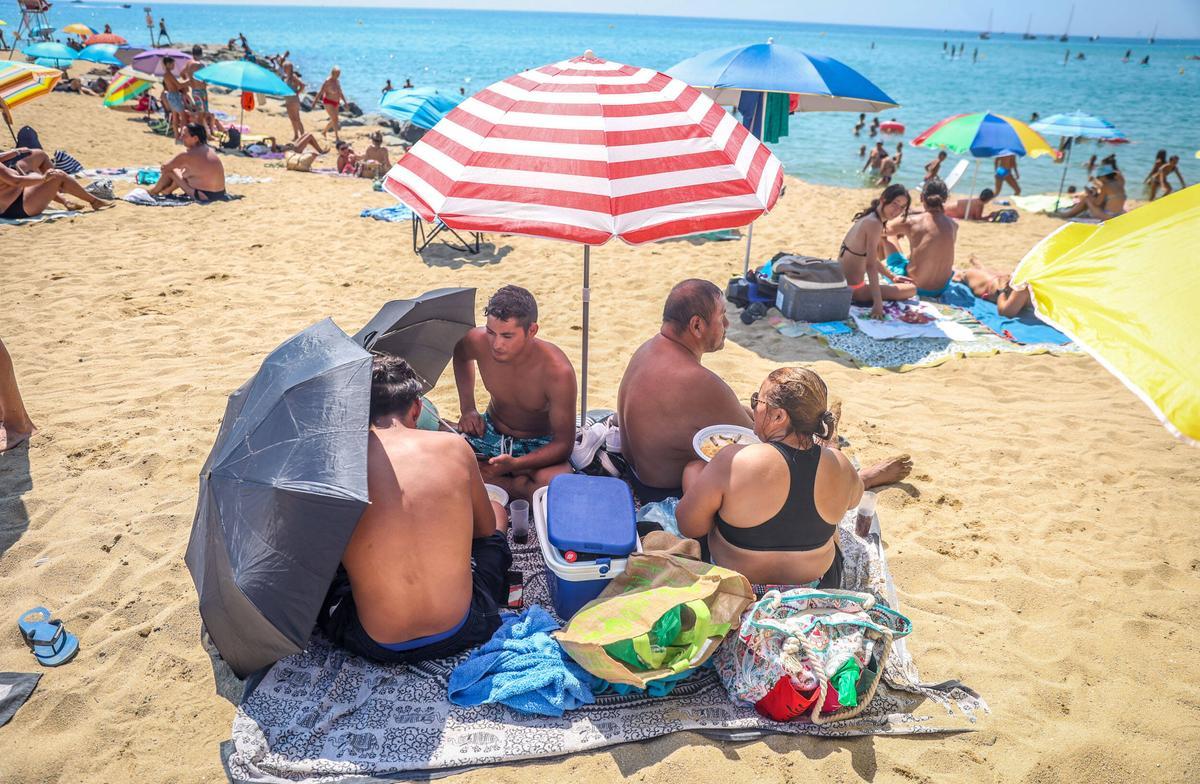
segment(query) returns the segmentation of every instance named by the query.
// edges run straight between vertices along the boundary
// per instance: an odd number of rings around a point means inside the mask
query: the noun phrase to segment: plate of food
[[[693,447],[697,455],[707,462],[718,452],[726,446],[737,445],[755,444],[760,442],[751,429],[733,425],[714,425],[702,429],[696,433],[693,439]]]
[[[501,487],[489,483],[485,483],[485,488],[488,494],[490,500],[497,502],[503,506],[507,506],[509,499],[509,494]]]

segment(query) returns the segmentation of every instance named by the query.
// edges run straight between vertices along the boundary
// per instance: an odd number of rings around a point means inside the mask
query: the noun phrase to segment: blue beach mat
[[[1006,317],[999,314],[996,304],[976,297],[968,286],[960,282],[951,282],[939,300],[944,304],[963,308],[991,330],[1017,343],[1026,344],[1040,343],[1062,345],[1069,343],[1069,339],[1062,333],[1038,319],[1031,309],[1025,309],[1016,317]]]
[[[388,207],[363,209],[360,213],[360,217],[373,219],[388,222],[408,222],[412,220],[414,216],[411,210],[402,204]]]

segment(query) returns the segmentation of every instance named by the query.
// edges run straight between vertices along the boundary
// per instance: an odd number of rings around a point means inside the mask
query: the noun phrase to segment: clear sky
[[[976,31],[986,28],[989,12],[994,12],[993,31],[1023,33],[1031,14],[1034,33],[1062,33],[1072,6],[1076,8],[1070,32],[1077,36],[1147,37],[1157,22],[1159,38],[1200,38],[1200,0],[1088,0],[1076,3],[1060,0],[1008,0],[998,3],[941,0],[818,2],[797,0],[606,0],[602,3],[579,0],[559,0],[553,3],[535,0],[355,0],[337,5],[385,7],[455,8],[573,12],[593,12],[602,7],[604,13],[767,19],[819,23],[860,24]],[[253,4],[229,0],[208,0],[237,5],[330,5],[329,0],[257,0]],[[179,0],[157,0],[151,4],[160,5]]]

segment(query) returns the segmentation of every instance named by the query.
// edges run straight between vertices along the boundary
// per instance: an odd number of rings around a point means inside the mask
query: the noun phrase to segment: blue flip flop
[[[62,622],[53,619],[49,610],[43,607],[36,607],[19,616],[18,623],[22,636],[37,660],[44,666],[53,667],[67,663],[78,653],[79,645],[77,637],[66,630]]]

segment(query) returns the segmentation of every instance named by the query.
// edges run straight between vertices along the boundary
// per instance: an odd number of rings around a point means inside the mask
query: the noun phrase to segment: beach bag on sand
[[[786,591],[770,590],[744,613],[738,632],[718,651],[714,663],[732,700],[753,705],[762,715],[777,721],[800,719],[818,724],[851,718],[864,710],[874,696],[895,640],[912,632],[909,619],[885,606],[878,606],[873,595],[859,592],[800,588]]]
[[[303,153],[289,152],[285,159],[285,168],[290,171],[309,172],[317,157],[316,153]]]
[[[667,552],[651,551],[629,555],[625,570],[611,581],[601,594],[574,615],[565,629],[554,634],[568,655],[591,674],[608,682],[645,688],[654,681],[688,672],[708,660],[754,597],[747,579],[734,571]]]

